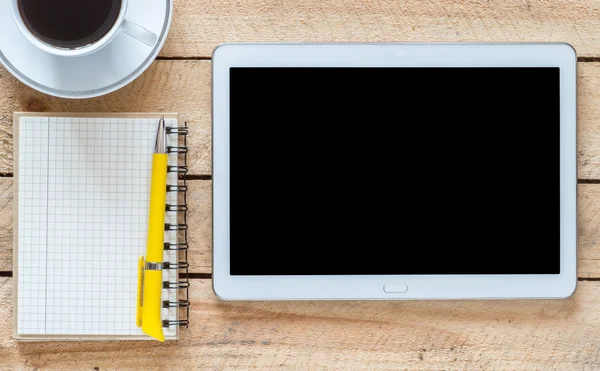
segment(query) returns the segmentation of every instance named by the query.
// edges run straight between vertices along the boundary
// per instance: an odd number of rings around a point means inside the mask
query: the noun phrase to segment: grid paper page
[[[138,273],[137,266],[139,257],[145,255],[152,156],[154,149],[158,119],[70,118],[48,117],[21,117],[20,122],[19,147],[18,316],[18,333],[22,335],[35,334],[58,335],[144,335],[135,325]],[[177,308],[162,308],[163,319],[177,320]],[[163,281],[176,281],[178,275],[176,270],[163,270]],[[163,300],[177,301],[177,290],[164,289]],[[165,261],[177,262],[177,253],[174,251],[166,251]],[[166,222],[175,224],[177,220],[176,212],[169,212]],[[175,232],[166,232],[165,241],[177,242]],[[169,193],[166,201],[176,205],[176,194]],[[164,328],[165,336],[175,336],[175,328]],[[168,145],[176,146],[177,136],[168,136]],[[176,174],[169,174],[169,184],[176,184]],[[166,126],[177,126],[177,120],[166,120]],[[176,156],[172,155],[170,163],[176,164]]]

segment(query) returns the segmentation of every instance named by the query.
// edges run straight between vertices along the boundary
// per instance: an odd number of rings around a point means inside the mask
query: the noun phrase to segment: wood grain
[[[189,239],[190,243],[189,259],[190,263],[190,272],[197,273],[212,273],[212,181],[195,180],[189,182],[190,191],[188,195],[188,223],[190,227]],[[600,278],[600,184],[583,184],[578,187],[579,230],[578,276],[582,278]],[[0,271],[12,271],[12,178],[0,178]]]
[[[81,112],[130,112],[173,111],[181,113],[189,122],[191,133],[188,140],[191,149],[189,165],[191,174],[208,175],[212,173],[211,164],[211,68],[210,61],[157,61],[140,78],[121,90],[103,97],[84,100],[70,100],[51,97],[37,92],[14,79],[7,71],[0,67],[0,173],[12,172],[12,115],[14,111]],[[600,83],[600,63],[579,63],[579,93],[578,97],[579,113],[579,177],[583,179],[600,179],[600,102],[600,93],[597,88]],[[532,178],[536,173],[532,168]]]
[[[313,42],[551,42],[569,42],[576,48],[580,56],[598,56],[600,48],[600,3],[595,1],[546,0],[523,0],[489,1],[477,0],[423,1],[419,0],[399,1],[376,0],[366,1],[344,0],[305,0],[301,1],[257,0],[236,1],[216,0],[203,1],[189,0],[174,0],[174,20],[168,39],[162,51],[162,56],[192,57],[210,57],[214,47],[220,43],[233,41],[254,42],[306,41]]]
[[[600,282],[580,282],[574,296],[566,300],[508,301],[385,301],[359,302],[355,301],[295,302],[221,302],[213,295],[210,280],[193,280],[191,288],[191,324],[178,342],[66,342],[18,343],[11,339],[11,286],[13,279],[0,277],[0,369],[60,369],[64,370],[99,369],[170,369],[247,370],[251,369],[304,370],[328,369],[333,370],[396,370],[400,369],[453,370],[475,369],[522,370],[594,370],[600,367]]]
[[[206,273],[212,271],[212,182],[201,180],[188,181],[189,192],[187,199],[189,209],[188,213],[189,237],[190,249],[188,253],[188,257],[190,264],[190,272],[197,273]],[[12,271],[12,254],[13,209],[12,191],[13,178],[0,178],[0,271]]]
[[[190,153],[188,164],[192,174],[211,174],[211,168],[211,74],[209,61],[155,61],[149,69],[133,82],[120,90],[102,97],[82,100],[63,99],[49,96],[38,92],[19,82],[6,70],[0,66],[0,173],[12,172],[13,166],[12,130],[13,112],[17,111],[46,112],[176,112],[181,114],[181,118],[188,120],[191,132],[188,138],[188,145],[193,149]]]

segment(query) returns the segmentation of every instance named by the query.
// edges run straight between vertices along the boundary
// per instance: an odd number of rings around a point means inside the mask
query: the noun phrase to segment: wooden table
[[[118,368],[183,369],[335,369],[346,370],[373,369],[453,369],[600,370],[600,3],[591,1],[543,0],[470,1],[290,0],[203,1],[175,0],[173,26],[160,57],[141,77],[119,91],[103,97],[86,100],[66,100],[46,96],[23,85],[0,66],[0,369],[114,369]],[[505,301],[348,302],[220,302],[211,289],[211,106],[211,50],[219,43],[227,41],[302,41],[563,41],[571,43],[579,54],[579,212],[580,230],[578,272],[579,278],[577,293],[569,300]],[[191,324],[178,342],[96,342],[18,343],[12,340],[12,115],[14,111],[122,112],[175,111],[184,115],[191,125],[190,208],[192,289]],[[522,181],[537,182],[535,168],[531,168],[531,177]],[[432,171],[431,179],[444,184]]]

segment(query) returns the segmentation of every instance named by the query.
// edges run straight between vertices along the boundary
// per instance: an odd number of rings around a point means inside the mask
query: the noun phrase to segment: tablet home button
[[[387,293],[404,293],[408,291],[408,286],[404,284],[392,284],[388,285],[384,285],[383,290]]]

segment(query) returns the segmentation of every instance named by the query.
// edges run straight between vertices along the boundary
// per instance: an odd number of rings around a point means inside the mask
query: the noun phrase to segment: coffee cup
[[[86,55],[99,50],[107,45],[118,33],[123,32],[151,47],[155,45],[158,39],[157,35],[139,25],[127,20],[128,0],[9,0],[12,16],[20,32],[34,45],[41,50],[58,56],[73,57]]]

